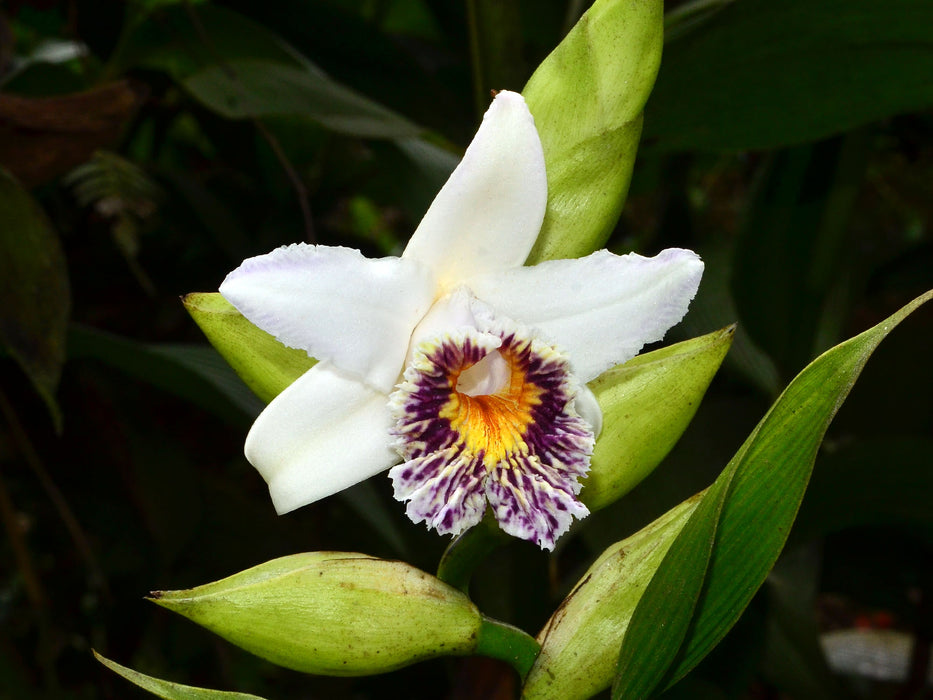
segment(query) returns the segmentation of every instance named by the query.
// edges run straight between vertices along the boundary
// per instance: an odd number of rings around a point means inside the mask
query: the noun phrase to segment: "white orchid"
[[[541,229],[547,198],[544,158],[534,122],[520,94],[499,92],[464,157],[434,201],[400,258],[368,259],[348,248],[295,244],[247,260],[227,277],[219,290],[246,318],[290,347],[301,348],[320,361],[272,401],[255,422],[246,440],[245,455],[267,481],[276,510],[282,514],[334,493],[389,468],[397,499],[407,501],[408,516],[441,532],[457,534],[480,521],[488,504],[504,531],[550,549],[574,519],[588,513],[577,497],[601,421],[600,407],[584,384],[608,368],[632,358],[645,343],[659,340],[684,314],[699,285],[703,264],[691,250],[669,249],[652,258],[599,251],[584,258],[522,266]]]

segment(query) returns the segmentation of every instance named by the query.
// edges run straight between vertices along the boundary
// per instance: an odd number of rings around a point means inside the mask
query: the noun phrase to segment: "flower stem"
[[[540,646],[536,640],[521,629],[497,620],[483,616],[483,621],[479,633],[475,654],[504,661],[511,665],[517,672],[523,681],[533,665],[540,651]]]
[[[476,567],[492,552],[509,539],[493,518],[488,514],[479,524],[456,537],[448,547],[442,556],[438,566],[437,575],[439,579],[467,594],[472,575]]]

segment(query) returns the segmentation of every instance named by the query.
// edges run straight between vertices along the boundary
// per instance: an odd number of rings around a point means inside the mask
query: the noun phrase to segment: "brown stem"
[[[302,213],[305,232],[305,242],[315,243],[315,233],[310,205],[308,201],[308,194],[307,189],[282,148],[278,140],[259,119],[254,119],[253,123],[272,149],[295,190]]]
[[[107,594],[106,582],[86,535],[64,496],[51,477],[29,438],[12,405],[4,393],[0,389],[0,412],[8,424],[13,439],[25,461],[40,483],[58,513],[87,568],[92,585]]]
[[[278,140],[258,118],[253,118],[252,122],[271,148],[295,191],[302,214],[305,234],[305,242],[315,243],[315,233],[310,205],[308,199],[307,189],[282,148]],[[186,11],[200,39],[204,45],[213,55],[218,64],[233,82],[238,83],[238,77],[236,72],[216,49],[210,37],[205,30],[191,2],[185,2]]]

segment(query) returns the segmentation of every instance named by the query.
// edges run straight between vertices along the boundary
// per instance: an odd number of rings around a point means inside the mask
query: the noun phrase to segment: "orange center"
[[[440,417],[448,420],[452,429],[460,435],[460,440],[466,450],[474,454],[484,453],[483,464],[490,470],[497,464],[504,462],[509,454],[528,452],[524,434],[532,419],[532,409],[541,402],[542,389],[530,382],[526,382],[526,373],[518,366],[512,353],[503,351],[502,355],[511,371],[508,380],[494,394],[472,395],[458,391],[457,384],[461,373],[469,368],[465,366],[449,377],[451,389],[450,397],[440,412]]]

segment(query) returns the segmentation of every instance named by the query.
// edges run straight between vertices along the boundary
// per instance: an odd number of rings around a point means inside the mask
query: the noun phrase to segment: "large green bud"
[[[607,548],[589,569],[539,633],[538,640],[542,645],[541,651],[526,680],[523,693],[526,698],[564,700],[588,698],[610,686],[615,674],[621,642],[637,604],[673,541],[681,530],[699,502],[701,496],[695,496],[679,505],[634,535]]]
[[[607,371],[589,383],[602,411],[603,425],[592,458],[590,470],[579,498],[592,512],[603,508],[625,495],[655,469],[677,442],[696,412],[710,383],[730,348],[734,334],[734,325],[721,330],[640,355],[625,363]]]
[[[643,108],[652,89],[660,63],[663,40],[663,0],[597,0],[535,72],[522,92],[535,120],[544,151],[548,185],[548,203],[542,230],[526,264],[534,264],[544,260],[584,256],[604,246],[622,210],[631,177],[641,131]]]
[[[437,656],[469,654],[475,650],[482,621],[479,611],[463,593],[404,562],[384,560],[357,553],[331,552],[312,552],[275,559],[216,582],[181,591],[154,592],[151,597],[158,604],[191,619],[238,646],[281,666],[309,673],[340,676],[377,674]]]

